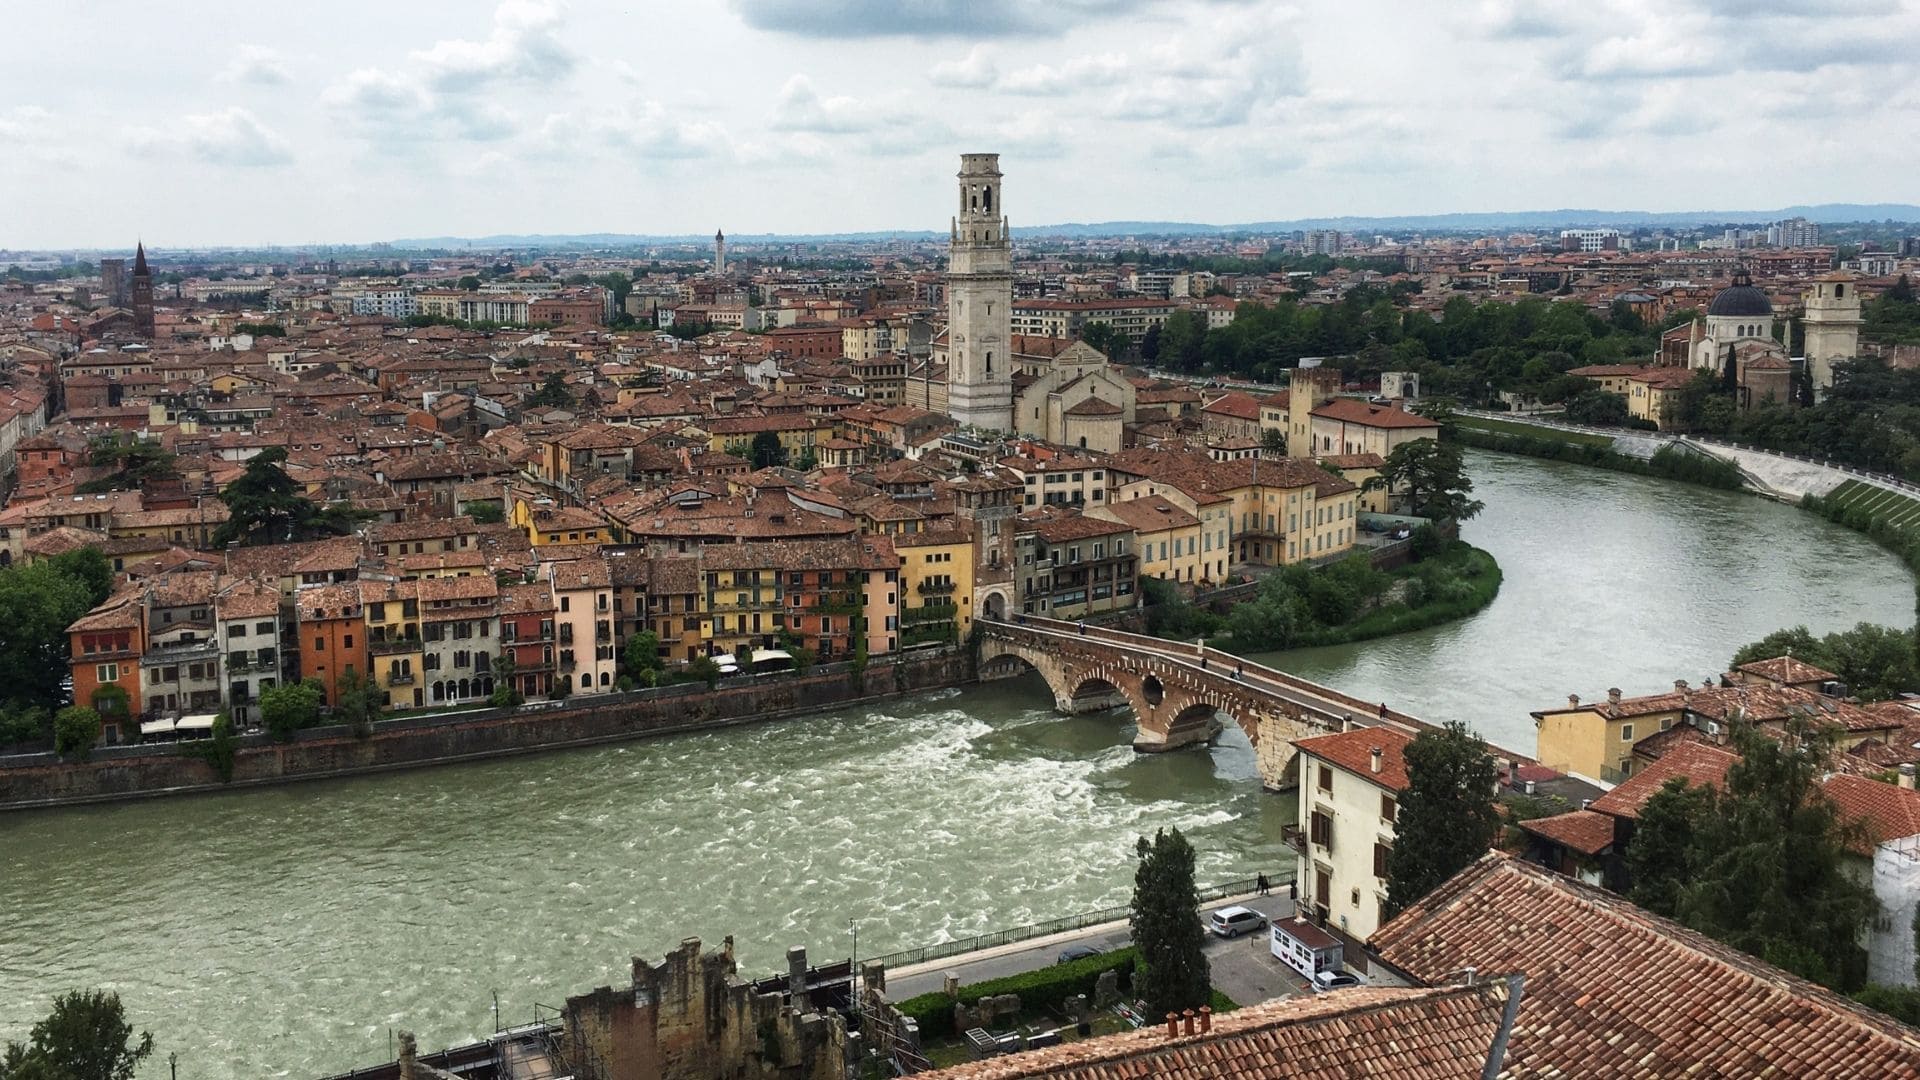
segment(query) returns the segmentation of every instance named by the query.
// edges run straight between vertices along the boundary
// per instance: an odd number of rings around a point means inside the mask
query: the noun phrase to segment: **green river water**
[[[816,956],[845,955],[852,919],[864,955],[1125,902],[1134,836],[1176,823],[1196,841],[1203,883],[1287,868],[1279,827],[1292,819],[1291,799],[1262,794],[1250,747],[1232,725],[1212,750],[1136,757],[1126,716],[1058,717],[1036,676],[786,722],[516,759],[263,790],[0,817],[0,1039],[21,1037],[60,989],[112,987],[160,1045],[142,1078],[166,1077],[166,1052],[178,1051],[181,1078],[307,1077],[388,1058],[390,1029],[411,1028],[432,1048],[491,1031],[493,990],[507,1022],[624,975],[632,954],[655,958],[686,936],[734,937],[748,974],[779,969],[787,945],[806,944]],[[1488,610],[1458,624],[1363,644],[1262,657],[1270,663],[1432,720],[1464,719],[1497,743],[1532,751],[1531,710],[1618,685],[1631,695],[1718,672],[1735,646],[1796,621],[1825,632],[1864,619],[1901,624],[1912,617],[1912,579],[1890,554],[1811,515],[1753,497],[1478,452],[1469,461],[1486,509],[1465,534],[1500,560],[1506,585]]]

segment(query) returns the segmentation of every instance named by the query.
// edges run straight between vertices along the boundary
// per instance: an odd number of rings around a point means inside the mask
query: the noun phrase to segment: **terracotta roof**
[[[1394,406],[1385,406],[1350,398],[1338,398],[1313,410],[1311,416],[1379,428],[1440,428],[1438,422]]]
[[[1321,758],[1390,790],[1403,791],[1408,783],[1403,751],[1412,738],[1390,729],[1377,728],[1356,728],[1348,731],[1299,740],[1294,744],[1297,750]],[[1383,751],[1380,772],[1373,772],[1371,752],[1376,747]]]
[[[1589,856],[1598,855],[1614,843],[1614,818],[1588,809],[1584,809],[1523,822],[1519,828]]]
[[[1527,976],[1505,1067],[1512,1076],[1647,1078],[1680,1076],[1905,1077],[1920,1075],[1920,1032],[1670,921],[1655,916],[1613,894],[1524,862],[1490,852],[1375,932],[1369,942],[1390,964],[1421,980],[1441,980],[1471,966],[1483,972],[1521,971]]]
[[[1844,819],[1862,824],[1867,843],[1865,853],[1887,841],[1920,834],[1920,792],[1881,781],[1844,774],[1837,774],[1827,778],[1822,785],[1823,793],[1837,805]]]
[[[1821,682],[1838,679],[1838,675],[1788,656],[1750,662],[1738,666],[1734,670],[1786,685],[1794,685],[1811,682]]]
[[[930,1080],[1018,1080],[1045,1077],[1073,1080],[1133,1080],[1150,1077],[1172,1080],[1210,1080],[1232,1078],[1400,1078],[1426,1080],[1479,1077],[1499,1023],[1507,995],[1504,981],[1491,981],[1472,987],[1359,987],[1322,995],[1278,998],[1214,1017],[1211,1032],[1169,1038],[1161,1025],[968,1063],[924,1074]]]
[[[1675,748],[1592,803],[1590,810],[1618,817],[1637,818],[1640,808],[1672,777],[1684,777],[1691,786],[1720,786],[1728,768],[1739,760],[1738,754],[1718,746],[1689,743]]]
[[[1096,397],[1089,397],[1063,411],[1065,416],[1121,416],[1124,411],[1121,406]]]

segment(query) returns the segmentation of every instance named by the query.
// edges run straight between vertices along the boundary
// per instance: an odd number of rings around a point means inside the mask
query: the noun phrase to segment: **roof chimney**
[[[1578,707],[1580,700],[1578,694],[1569,694],[1568,699],[1569,707]]]
[[[1179,1035],[1179,1017],[1177,1013],[1169,1011],[1166,1015],[1166,1032],[1169,1039],[1177,1038]]]
[[[1673,684],[1675,691],[1683,694],[1688,692],[1690,688],[1687,680],[1683,679],[1676,679]]]
[[[1617,705],[1621,702],[1622,692],[1618,687],[1608,688],[1608,704]]]
[[[1370,753],[1370,768],[1372,772],[1376,774],[1380,773],[1382,769],[1383,751],[1381,747],[1372,747]]]
[[[1899,787],[1910,790],[1916,789],[1916,766],[1911,763],[1905,763],[1898,766],[1897,782]]]

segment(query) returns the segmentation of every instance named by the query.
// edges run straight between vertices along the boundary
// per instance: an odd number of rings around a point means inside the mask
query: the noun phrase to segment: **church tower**
[[[1863,321],[1861,301],[1855,279],[1844,272],[1834,272],[1818,277],[1804,296],[1804,348],[1809,377],[1816,395],[1832,387],[1834,363],[1858,356],[1859,331]]]
[[[726,271],[725,239],[723,230],[717,230],[714,242],[714,252],[713,271],[716,276],[724,275]]]
[[[997,154],[965,154],[959,174],[959,214],[952,220],[947,288],[949,303],[948,338],[948,414],[961,424],[1003,432],[1013,431],[1011,332],[1012,281],[1010,235],[1006,218],[1001,213],[1001,177]]]
[[[134,265],[131,275],[131,295],[135,334],[143,340],[151,341],[155,334],[152,276],[144,252],[144,246],[142,242],[137,247]]]

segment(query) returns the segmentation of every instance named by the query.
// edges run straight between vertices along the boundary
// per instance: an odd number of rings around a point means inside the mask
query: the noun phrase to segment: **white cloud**
[[[162,128],[141,128],[130,132],[130,141],[139,152],[155,156],[186,156],[204,163],[238,167],[269,167],[290,163],[293,159],[292,149],[286,139],[264,125],[249,110],[235,106],[216,113],[186,115]]]
[[[854,98],[842,95],[827,97],[821,95],[805,75],[796,74],[789,79],[780,91],[775,103],[773,122],[780,130],[820,133],[841,134],[865,132],[876,126],[878,118]]]
[[[477,90],[489,83],[507,80],[551,82],[570,73],[577,59],[556,34],[562,22],[561,5],[555,0],[507,0],[495,10],[492,33],[484,40],[447,39],[408,54],[408,63],[431,87],[439,91],[462,92]]]
[[[291,70],[280,53],[271,48],[250,44],[241,44],[235,48],[228,63],[217,76],[218,81],[237,83],[248,83],[265,86],[280,85],[290,82],[292,78]]]
[[[965,57],[957,61],[945,61],[935,65],[929,73],[929,79],[935,86],[970,89],[981,89],[993,85],[999,77],[997,67],[988,56],[984,47],[977,45],[969,50]]]
[[[1052,96],[1079,92],[1094,88],[1112,86],[1126,79],[1134,71],[1125,53],[1106,53],[1073,57],[1059,66],[1041,64],[1009,73],[999,84],[999,88],[1009,93],[1039,96]]]

